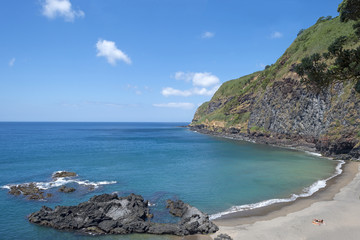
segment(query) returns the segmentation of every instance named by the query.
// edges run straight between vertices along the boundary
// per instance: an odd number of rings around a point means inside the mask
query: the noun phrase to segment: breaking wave
[[[13,186],[20,185],[28,185],[32,183],[37,187],[40,189],[45,190],[53,188],[55,188],[71,183],[75,183],[84,186],[91,187],[95,189],[101,186],[102,185],[115,184],[118,182],[114,181],[102,181],[94,182],[89,180],[85,180],[77,179],[77,175],[74,177],[64,177],[54,178],[50,181],[46,182],[33,182],[18,184],[8,184],[0,187],[5,189],[9,189]],[[55,174],[59,172],[64,172],[62,171],[57,171],[52,174],[53,178]]]

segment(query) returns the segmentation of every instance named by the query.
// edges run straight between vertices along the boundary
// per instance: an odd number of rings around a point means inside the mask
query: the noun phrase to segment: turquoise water
[[[214,214],[225,211],[234,206],[260,202],[268,199],[281,198],[288,198],[294,193],[302,193],[304,188],[308,187],[318,180],[326,178],[334,174],[337,162],[331,161],[301,152],[245,142],[221,139],[193,132],[185,128],[178,127],[187,123],[0,123],[0,186],[36,181],[46,182],[51,181],[52,172],[63,170],[74,171],[79,175],[78,179],[94,182],[107,181],[117,181],[112,184],[101,185],[92,192],[82,190],[69,194],[56,194],[56,189],[50,189],[55,193],[55,197],[45,202],[32,201],[9,195],[6,189],[0,189],[0,207],[2,215],[0,219],[0,239],[83,239],[92,237],[49,229],[28,223],[26,219],[27,215],[40,209],[43,204],[52,207],[58,205],[73,205],[86,200],[96,194],[116,192],[120,195],[132,193],[141,194],[152,203],[156,221],[173,221],[162,208],[168,198],[179,198],[210,214]],[[146,237],[140,236],[114,236],[100,237],[106,239],[141,239]]]

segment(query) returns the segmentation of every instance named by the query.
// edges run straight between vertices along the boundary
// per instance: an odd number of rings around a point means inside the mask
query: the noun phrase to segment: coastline
[[[321,179],[315,182],[310,186],[304,189],[308,190],[298,194],[292,194],[290,198],[273,199],[263,200],[265,201],[239,206],[235,206],[228,210],[223,212],[211,215],[210,217],[213,221],[220,220],[218,221],[235,217],[238,218],[238,217],[259,216],[264,212],[271,212],[275,210],[291,204],[301,199],[305,199],[310,197],[321,191],[325,190],[330,184],[335,183],[333,179],[337,177],[343,173],[343,167],[346,163],[345,161],[328,159],[331,161],[338,161],[338,165],[336,166],[335,173],[331,176],[325,179]]]
[[[328,187],[319,191],[310,197],[306,198],[301,198],[294,202],[280,206],[273,206],[267,209],[258,209],[257,213],[253,212],[247,216],[234,215],[214,221],[218,225],[220,229],[217,233],[210,237],[214,237],[221,233],[225,233],[229,235],[234,239],[334,239],[358,239],[360,232],[358,225],[360,219],[360,215],[355,213],[360,212],[359,196],[360,192],[360,174],[359,169],[360,163],[356,162],[350,162],[345,165],[343,173],[329,181]],[[312,224],[313,218],[324,219],[325,224],[320,226]]]
[[[282,136],[279,138],[274,138],[276,137],[271,138],[265,135],[259,134],[261,135],[254,135],[235,133],[231,133],[223,131],[219,132],[211,131],[204,128],[200,128],[197,126],[190,126],[189,124],[188,129],[194,132],[211,136],[218,138],[222,138],[229,139],[237,141],[244,141],[259,144],[263,144],[276,147],[289,149],[307,152],[321,154],[317,150],[315,144],[309,142],[302,138],[296,139],[289,138]]]
[[[297,198],[295,201],[276,203],[267,206],[244,211],[229,213],[213,220],[221,229],[210,237],[214,238],[221,233],[227,234],[234,239],[270,239],[301,239],[324,239],[324,237],[315,232],[313,227],[319,227],[312,224],[313,218],[323,219],[328,222],[327,217],[322,217],[321,215],[325,216],[332,215],[336,212],[344,215],[341,207],[341,203],[346,204],[349,202],[359,201],[359,194],[348,194],[353,193],[356,188],[360,195],[360,179],[359,162],[346,161],[342,166],[342,173],[332,177],[326,181],[326,186],[309,196]],[[200,133],[216,137],[271,145],[277,147],[301,151],[321,156],[314,146],[299,143],[287,144],[278,144],[260,141],[247,137],[230,135],[208,131],[199,131],[190,128],[190,130]],[[352,209],[352,204],[348,213],[344,218],[342,224],[344,228],[353,225],[348,219],[353,219],[351,213],[360,211],[360,206]],[[347,235],[347,239],[357,239],[360,233],[360,229],[357,231],[352,231],[343,234]],[[343,236],[340,234],[330,235],[325,238],[330,239],[338,239]],[[190,239],[210,239],[209,236],[198,236]],[[294,216],[298,215],[302,217],[302,221],[294,221]],[[338,218],[334,217],[331,221],[337,222]],[[288,227],[288,222],[292,224],[294,228]],[[360,217],[358,217],[354,222],[360,222]],[[329,204],[335,205],[331,210]],[[284,228],[288,229],[289,232],[285,232]],[[323,214],[315,214],[320,211]],[[307,220],[303,220],[306,215]],[[303,228],[308,230],[302,231]],[[328,226],[324,224],[322,227]]]
[[[301,193],[293,194],[289,198],[277,199],[270,199],[247,205],[235,206],[223,212],[217,213],[210,216],[211,221],[218,222],[235,218],[247,218],[244,223],[248,223],[250,217],[263,216],[287,206],[310,199],[322,194],[325,190],[334,188],[332,185],[341,179],[343,179],[344,169],[351,162],[323,156],[317,151],[315,147],[308,144],[303,145],[303,142],[294,142],[290,145],[283,142],[279,143],[274,143],[264,142],[260,137],[260,141],[256,138],[251,138],[248,136],[238,135],[215,132],[204,129],[198,129],[190,126],[189,130],[199,133],[222,139],[228,139],[236,141],[244,141],[256,144],[263,144],[275,147],[280,148],[303,152],[320,157],[326,158],[330,161],[337,161],[338,164],[333,175],[325,179],[320,179],[308,187],[307,191]],[[351,180],[355,176],[352,176]]]
[[[230,213],[221,217],[217,219],[213,220],[216,224],[223,226],[233,226],[241,224],[250,224],[254,223],[258,221],[270,220],[279,217],[284,216],[292,212],[300,211],[308,207],[317,202],[322,201],[331,201],[335,196],[341,189],[349,184],[355,177],[358,172],[358,168],[360,165],[360,163],[354,162],[348,162],[343,165],[343,171],[340,175],[336,176],[328,181],[326,187],[320,189],[312,195],[307,197],[301,197],[292,202],[278,203],[259,208],[253,209],[246,211]]]

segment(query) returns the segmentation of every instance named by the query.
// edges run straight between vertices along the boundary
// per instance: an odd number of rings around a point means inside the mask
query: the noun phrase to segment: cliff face
[[[351,79],[333,82],[329,85],[320,88],[304,83],[294,71],[295,64],[299,63],[304,56],[315,53],[323,53],[336,38],[343,35],[350,36],[346,46],[350,49],[359,46],[358,38],[353,37],[352,23],[340,23],[339,18],[322,21],[303,32],[286,51],[282,57],[274,64],[263,71],[224,83],[214,95],[210,102],[206,102],[198,109],[190,126],[199,131],[221,135],[227,135],[232,137],[250,139],[260,142],[282,145],[303,146],[314,148],[326,155],[337,155],[342,158],[360,158],[360,94],[354,90],[355,81]]]

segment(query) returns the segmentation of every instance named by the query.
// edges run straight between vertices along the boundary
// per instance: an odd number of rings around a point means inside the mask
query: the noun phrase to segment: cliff
[[[341,22],[339,17],[334,18],[320,18],[316,24],[308,29],[301,31],[293,43],[275,63],[264,70],[233,80],[224,83],[213,96],[211,100],[201,105],[197,110],[190,126],[194,130],[207,133],[278,145],[305,147],[309,149],[315,149],[325,155],[348,159],[360,159],[360,93],[355,90],[359,80],[351,76],[345,79],[329,81],[325,84],[320,86],[306,81],[297,73],[296,68],[304,58],[316,53],[322,54],[327,52],[332,43],[341,36],[347,36],[342,48],[346,50],[357,49],[360,44],[359,38],[353,27],[354,21]],[[329,65],[329,69],[333,69],[333,58],[321,60]]]

